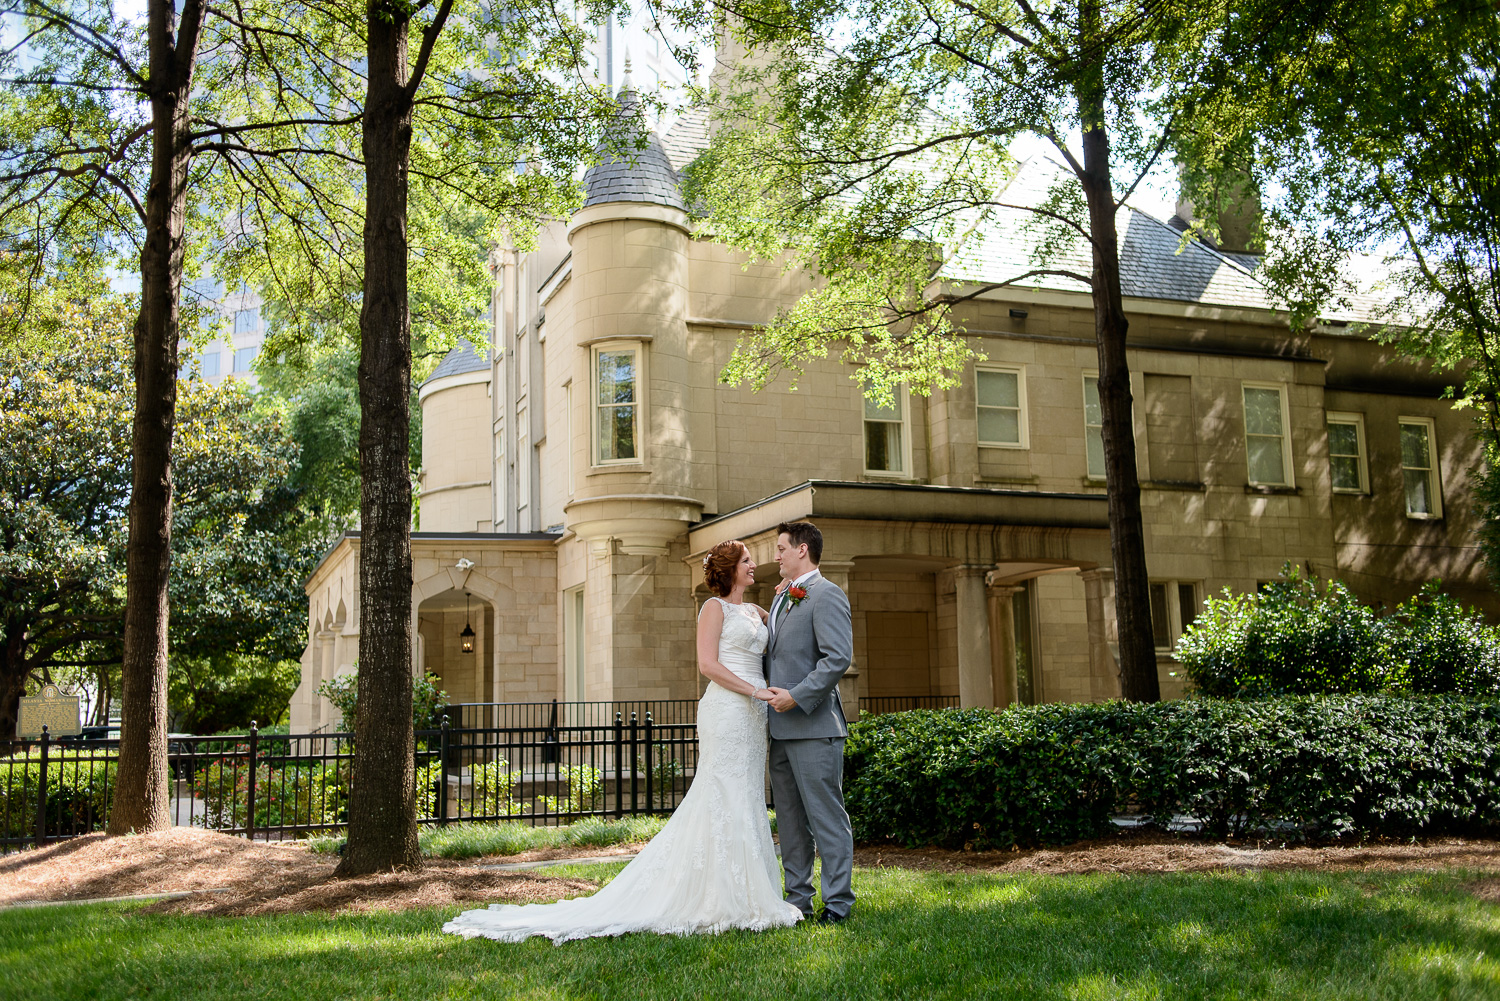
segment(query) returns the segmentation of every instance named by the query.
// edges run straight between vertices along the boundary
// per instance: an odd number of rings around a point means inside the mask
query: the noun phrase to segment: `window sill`
[[[1025,443],[1009,443],[979,442],[977,447],[981,449],[989,449],[1013,451],[1020,451],[1029,449],[1029,445]]]
[[[1244,492],[1249,495],[1278,495],[1295,496],[1300,495],[1301,491],[1299,487],[1287,485],[1253,484],[1247,484],[1244,488]]]
[[[896,472],[873,470],[865,470],[862,474],[864,478],[893,483],[910,484],[922,484],[926,481],[912,477],[902,472]]]
[[[1360,497],[1366,497],[1370,496],[1370,491],[1366,490],[1343,489],[1339,488],[1332,488],[1331,493],[1337,496]]]
[[[649,466],[643,461],[613,463],[606,465],[591,465],[588,475],[594,475],[612,473],[631,473],[636,474],[650,471]]]
[[[1441,522],[1444,516],[1441,513],[1435,514],[1428,514],[1412,513],[1408,512],[1405,516],[1408,520],[1422,522]]]

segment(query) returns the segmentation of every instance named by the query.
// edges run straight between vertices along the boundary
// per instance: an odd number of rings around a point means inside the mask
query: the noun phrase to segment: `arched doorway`
[[[493,638],[495,634],[495,612],[490,602],[476,594],[457,588],[451,588],[422,599],[417,610],[417,662],[420,670],[437,676],[439,687],[446,692],[451,704],[492,702],[496,676]],[[473,636],[465,636],[466,627],[472,631]],[[465,652],[466,640],[471,649]]]

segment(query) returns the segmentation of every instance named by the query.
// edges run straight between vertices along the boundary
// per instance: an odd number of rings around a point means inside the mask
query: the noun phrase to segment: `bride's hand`
[[[791,583],[790,579],[783,578],[778,584],[773,594],[778,595],[778,596],[788,589]]]
[[[766,688],[758,688],[751,692],[751,697],[764,702],[770,702],[774,697],[774,692]]]

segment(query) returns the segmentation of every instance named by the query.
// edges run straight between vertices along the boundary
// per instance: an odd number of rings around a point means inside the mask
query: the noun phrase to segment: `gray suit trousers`
[[[769,771],[785,876],[786,899],[805,914],[812,914],[814,852],[822,858],[821,885],[823,907],[832,913],[846,918],[856,900],[851,886],[853,853],[852,831],[842,798],[842,763],[844,739],[839,737],[770,740]]]

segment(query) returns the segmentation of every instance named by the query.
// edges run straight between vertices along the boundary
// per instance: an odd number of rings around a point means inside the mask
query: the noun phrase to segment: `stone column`
[[[1086,610],[1090,657],[1091,688],[1095,699],[1119,698],[1121,694],[1118,659],[1118,629],[1114,611],[1114,585],[1112,567],[1078,572],[1085,585]]]
[[[315,686],[310,696],[311,710],[310,717],[311,727],[315,729],[330,719],[329,712],[325,712],[325,707],[331,711],[331,704],[322,696],[317,694],[317,689],[323,681],[331,680],[336,671],[336,663],[334,658],[336,633],[331,629],[321,629],[316,634],[315,662],[318,668],[319,685]]]
[[[1002,707],[1020,702],[1016,659],[1016,643],[1013,601],[1015,595],[1024,591],[1022,586],[988,583],[995,576],[992,572],[986,578],[989,603],[992,650],[993,678],[995,706]]]
[[[859,665],[851,653],[851,661],[849,669],[839,683],[839,695],[847,720],[852,723],[860,718],[859,700]],[[850,599],[852,608],[853,596],[850,592],[849,576],[854,564],[850,561],[827,560],[819,564],[819,571],[823,577],[841,588]]]
[[[954,569],[956,612],[956,642],[958,666],[960,706],[965,707],[992,707],[996,704],[991,656],[991,639],[988,602],[984,577],[990,567],[966,565]]]

